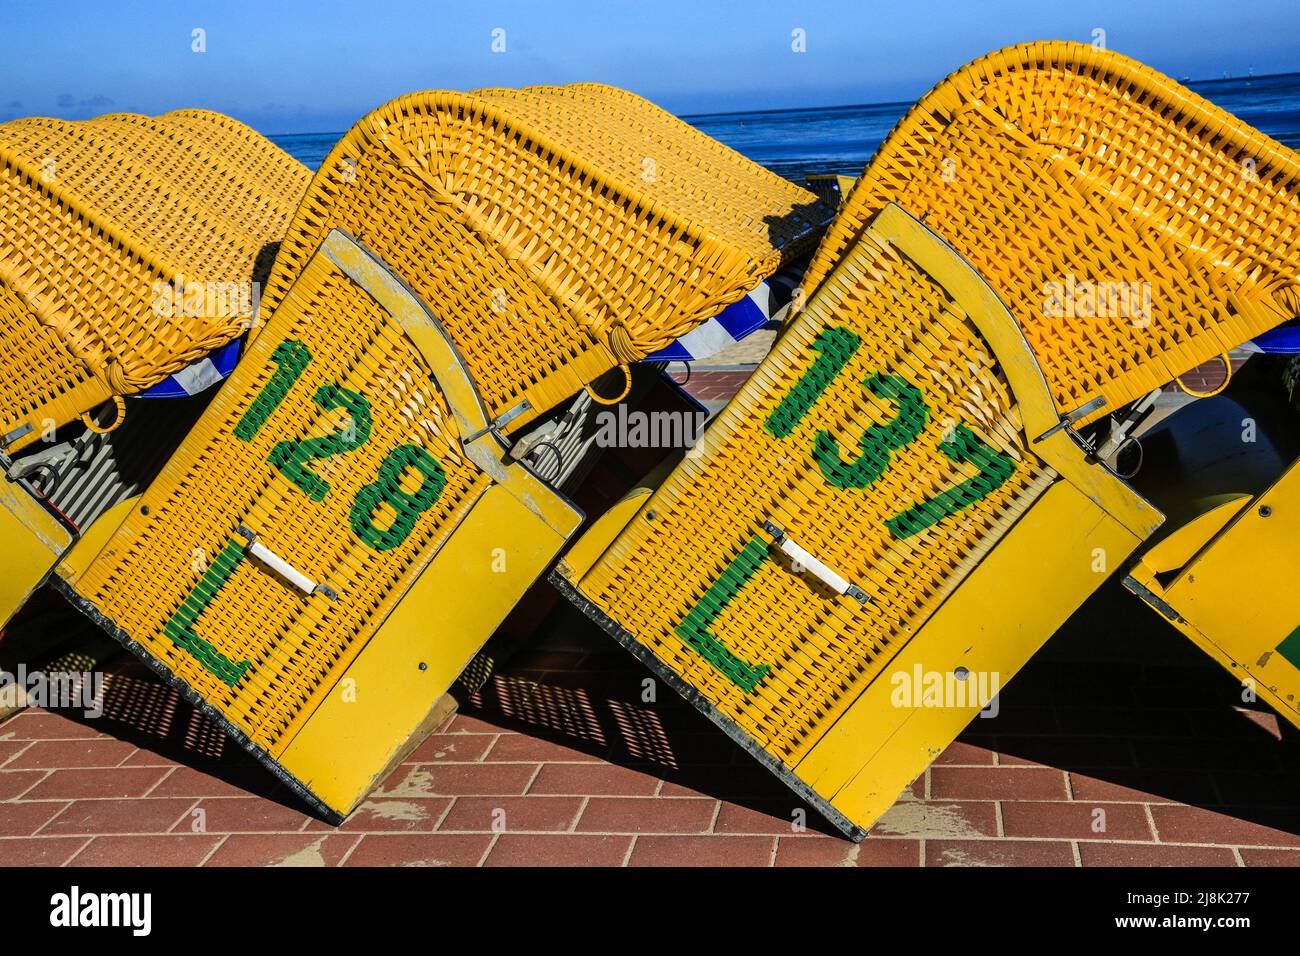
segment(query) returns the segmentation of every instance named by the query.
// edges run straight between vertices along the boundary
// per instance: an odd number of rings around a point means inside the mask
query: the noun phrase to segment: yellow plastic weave
[[[416,93],[397,99],[364,118],[340,141],[321,167],[286,236],[263,302],[271,310],[331,227],[350,233],[381,257],[427,302],[463,353],[493,419],[527,399],[531,407],[513,421],[518,426],[618,364],[639,360],[719,312],[816,237],[830,211],[812,194],[778,177],[631,93],[591,84],[560,88]]]
[[[1028,452],[1015,402],[989,349],[959,305],[933,280],[874,234],[867,234],[851,251],[695,448],[579,583],[580,592],[772,755],[790,768],[873,679],[929,615],[1053,479],[1053,471]],[[758,572],[726,603],[710,630],[715,639],[747,664],[769,668],[751,690],[730,679],[679,635],[691,609],[708,605],[707,592],[749,542],[765,542],[764,523],[771,520],[809,552],[866,591],[875,602],[864,606],[849,596],[837,596],[770,548]],[[863,382],[877,372],[907,380],[923,394],[930,413],[917,438],[891,453],[880,477],[864,487],[843,489],[830,484],[811,453],[821,431],[836,439],[844,461],[855,458],[862,435],[896,420],[899,403],[874,396]],[[977,469],[953,463],[939,448],[958,423],[1016,462],[1014,471],[997,489],[966,509],[913,535],[897,537],[885,525],[893,515],[970,477]],[[782,436],[772,433],[773,412],[828,349],[819,336],[829,329],[849,330],[861,339],[855,352],[792,430]]]
[[[904,207],[952,245],[982,273],[1021,324],[1063,412],[1075,409],[1101,394],[1111,410],[1297,314],[1300,252],[1300,168],[1294,153],[1168,78],[1123,56],[1081,44],[1048,42],[1016,46],[986,56],[957,71],[920,100],[885,141],[844,204],[802,281],[805,294],[814,291],[876,213],[891,201]]]
[[[489,479],[463,456],[448,409],[429,368],[388,313],[325,256],[315,257],[184,443],[98,558],[72,586],[109,622],[214,707],[258,747],[274,756],[282,749],[486,487]],[[435,503],[422,512],[400,545],[383,551],[367,545],[350,529],[350,510],[364,487],[376,481],[383,461],[398,445],[419,445],[440,462],[447,481]],[[192,651],[167,637],[165,623],[196,595],[196,586],[243,522],[269,550],[339,594],[336,602],[321,594],[303,595],[252,558],[245,558],[197,619],[194,634],[232,663],[250,662],[238,682],[225,682]],[[349,433],[360,447],[308,462],[308,469],[329,487],[315,502],[271,463],[278,444]],[[239,438],[234,429],[277,371],[276,346],[291,340],[310,352],[311,360],[251,441]],[[370,423],[320,399],[322,386],[338,386],[367,400]],[[415,487],[409,472],[400,479],[406,491]]]
[[[251,284],[258,257],[272,254],[310,180],[306,168],[248,127],[218,113],[185,109],[156,118],[121,113],[79,123],[33,117],[0,125],[0,363],[0,435],[31,423],[34,439],[52,421],[57,427],[113,396],[142,391],[243,332],[250,315],[224,306],[218,295],[232,283]],[[189,291],[189,307],[174,298],[177,288]]]

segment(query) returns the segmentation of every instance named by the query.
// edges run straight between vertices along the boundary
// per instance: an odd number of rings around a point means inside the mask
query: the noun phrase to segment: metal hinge
[[[1072,426],[1080,420],[1105,407],[1107,402],[1104,396],[1098,396],[1063,416],[1058,423],[1037,437],[1033,439],[1032,443],[1037,444],[1065,428]]]
[[[509,409],[496,419],[477,431],[465,437],[462,441],[462,445],[468,445],[489,432],[500,434],[502,429],[510,422],[532,408],[530,400],[524,400]]]

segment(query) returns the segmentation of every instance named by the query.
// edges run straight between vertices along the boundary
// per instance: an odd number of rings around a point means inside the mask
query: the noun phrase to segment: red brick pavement
[[[1234,681],[1216,668],[1034,663],[1003,691],[999,717],[976,721],[904,794],[860,846],[842,840],[740,749],[669,692],[654,704],[641,703],[643,667],[594,631],[580,635],[592,650],[524,652],[411,755],[339,829],[313,819],[275,780],[133,661],[122,661],[107,679],[107,713],[98,722],[31,710],[0,725],[0,862],[21,865],[465,865],[940,866],[1021,864],[1040,866],[1196,865],[1271,866],[1300,864],[1300,778],[1296,735],[1263,707],[1242,708]],[[585,622],[565,614],[560,629],[581,629]]]
[[[669,369],[674,379],[699,402],[722,401],[728,400],[739,390],[751,373],[747,371],[729,369],[725,370],[717,370],[706,368],[692,368],[689,376],[676,365]]]

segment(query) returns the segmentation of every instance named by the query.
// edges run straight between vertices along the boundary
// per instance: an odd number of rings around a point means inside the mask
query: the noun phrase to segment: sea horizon
[[[915,101],[903,101],[681,114],[680,118],[774,172],[796,181],[818,174],[858,174],[893,127]],[[1183,85],[1290,148],[1300,148],[1300,71],[1184,81]],[[271,134],[267,137],[310,168],[316,169],[345,131],[333,130],[324,132]]]

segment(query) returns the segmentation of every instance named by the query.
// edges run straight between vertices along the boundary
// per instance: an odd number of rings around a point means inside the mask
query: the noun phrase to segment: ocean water
[[[683,116],[691,124],[771,170],[796,181],[813,174],[840,173],[857,175],[910,104],[903,102],[822,108]],[[1201,95],[1293,149],[1300,148],[1300,73],[1194,82],[1187,85]],[[309,167],[317,169],[342,132],[271,136],[272,140]]]

